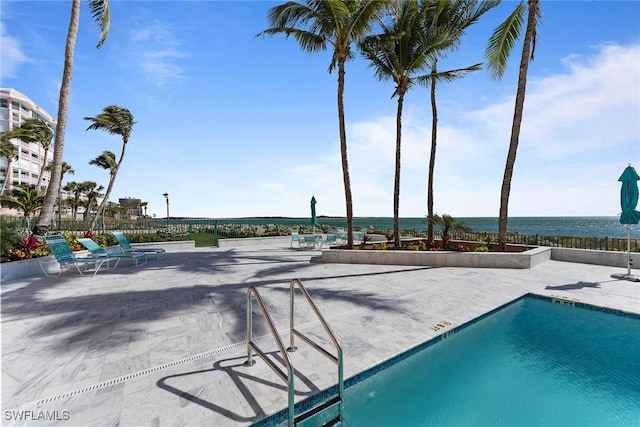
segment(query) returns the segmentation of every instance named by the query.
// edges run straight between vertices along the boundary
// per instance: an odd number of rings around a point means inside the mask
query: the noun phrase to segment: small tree
[[[458,221],[450,215],[444,214],[440,216],[436,214],[427,218],[427,221],[432,224],[439,226],[442,230],[442,248],[445,249],[447,245],[451,238],[450,232],[454,231],[469,232],[473,231],[466,225],[462,222]]]

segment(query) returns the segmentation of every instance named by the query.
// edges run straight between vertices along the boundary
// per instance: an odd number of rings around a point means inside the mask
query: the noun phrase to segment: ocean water
[[[513,217],[508,219],[508,231],[528,235],[551,236],[575,236],[620,238],[627,236],[626,226],[621,224],[618,216],[605,217]],[[269,218],[262,217],[258,218],[239,218],[218,220],[229,223],[298,225],[311,223],[309,218],[297,218],[281,217]],[[461,217],[456,219],[470,227],[475,232],[485,232],[498,233],[498,217]],[[358,229],[368,227],[372,227],[376,229],[393,229],[393,217],[355,217],[353,221],[354,228]],[[399,224],[401,229],[425,230],[428,226],[424,217],[399,218]],[[319,225],[327,225],[333,227],[346,227],[346,217],[318,217]],[[640,225],[631,226],[631,238],[640,238]]]

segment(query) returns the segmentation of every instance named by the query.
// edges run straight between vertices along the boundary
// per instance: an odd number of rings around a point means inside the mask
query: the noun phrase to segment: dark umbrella
[[[313,231],[315,235],[315,225],[319,224],[316,216],[316,210],[315,206],[317,202],[314,196],[312,196],[311,203],[311,224],[314,226]]]
[[[621,191],[621,198],[620,196],[622,212],[620,218],[620,224],[627,224],[627,242],[628,262],[627,275],[630,276],[631,261],[630,252],[631,224],[637,224],[640,220],[640,213],[635,209],[638,203],[639,196],[638,181],[640,177],[636,172],[634,168],[629,164],[618,180],[622,182]]]

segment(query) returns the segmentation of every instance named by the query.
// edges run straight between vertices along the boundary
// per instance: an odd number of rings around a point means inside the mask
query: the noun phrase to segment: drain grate
[[[442,321],[440,322],[430,326],[429,328],[434,331],[438,331],[442,329],[446,328],[452,325],[452,323],[448,321]]]
[[[45,398],[26,404],[22,405],[21,410],[33,407],[37,407],[41,405],[59,400],[68,398],[125,382],[129,380],[183,364],[212,356],[230,350],[247,346],[247,341],[232,344],[219,348],[153,367],[118,377],[57,395]],[[254,339],[258,341],[268,338],[266,336]]]

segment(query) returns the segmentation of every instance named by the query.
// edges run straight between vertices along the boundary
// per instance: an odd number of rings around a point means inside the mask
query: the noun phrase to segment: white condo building
[[[39,143],[28,143],[15,139],[10,140],[17,148],[18,159],[10,162],[4,157],[0,157],[0,190],[6,181],[5,195],[11,195],[12,189],[17,185],[36,185],[43,166],[51,162],[53,158],[53,143],[50,148],[46,159],[44,158],[45,150]],[[4,132],[20,126],[25,118],[39,118],[44,120],[55,132],[56,122],[51,115],[35,104],[32,100],[22,93],[14,89],[8,88],[0,88],[0,131]],[[41,186],[42,192],[46,189],[50,180],[50,175],[49,171],[44,171]]]

